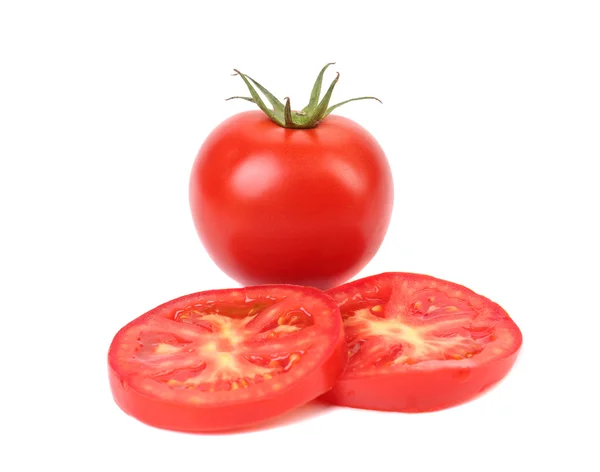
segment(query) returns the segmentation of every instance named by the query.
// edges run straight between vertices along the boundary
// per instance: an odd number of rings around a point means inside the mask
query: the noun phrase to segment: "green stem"
[[[360,100],[372,99],[381,102],[378,98],[369,96],[359,97],[346,100],[329,107],[329,105],[333,91],[340,77],[338,72],[322,99],[320,98],[324,74],[328,67],[336,63],[328,63],[321,69],[313,86],[308,105],[300,111],[292,111],[289,97],[284,98],[285,104],[280,101],[268,90],[255,80],[234,68],[235,74],[240,76],[248,89],[251,97],[239,96],[234,96],[227,99],[241,99],[254,103],[274,122],[280,126],[292,129],[308,129],[316,127],[322,121],[334,110],[347,103]],[[258,92],[259,90],[268,101],[272,108],[268,107]]]

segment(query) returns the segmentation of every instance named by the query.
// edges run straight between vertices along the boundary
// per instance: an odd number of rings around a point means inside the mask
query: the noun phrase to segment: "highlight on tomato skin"
[[[347,368],[332,390],[323,395],[322,399],[334,404],[351,407],[387,411],[414,412],[434,411],[455,406],[473,399],[503,379],[511,369],[518,355],[522,342],[522,332],[501,306],[463,286],[425,275],[395,272],[381,274],[354,281],[327,291],[340,307],[343,320],[349,360]]]
[[[160,428],[190,432],[205,432],[240,429],[273,418],[314,399],[331,388],[346,366],[347,357],[339,308],[330,297],[315,289],[288,285],[265,286],[200,292],[177,298],[157,307],[127,324],[115,335],[108,353],[109,379],[114,400],[123,411],[145,423]]]

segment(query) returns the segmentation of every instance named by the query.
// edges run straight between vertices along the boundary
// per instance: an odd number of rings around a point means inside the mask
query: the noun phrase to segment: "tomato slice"
[[[281,285],[266,285],[258,287],[201,292],[181,297],[157,307],[126,325],[114,337],[108,355],[110,385],[116,403],[127,413],[147,424],[167,429],[195,432],[235,429],[269,419],[312,400],[330,389],[348,363],[339,309],[332,299],[316,289]]]
[[[518,327],[500,306],[462,286],[425,275],[402,273],[385,273],[352,282],[327,291],[341,307],[349,358],[347,369],[333,389],[324,395],[323,399],[343,406],[389,411],[417,412],[438,410],[462,403],[473,398],[503,378],[513,366],[522,343],[522,336]]]

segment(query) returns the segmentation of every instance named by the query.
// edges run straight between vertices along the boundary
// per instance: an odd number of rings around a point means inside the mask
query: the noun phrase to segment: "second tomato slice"
[[[110,384],[115,401],[127,413],[147,424],[168,429],[196,432],[235,429],[269,419],[310,401],[330,389],[341,374],[348,362],[340,312],[333,300],[316,289],[293,286],[266,286],[195,293],[173,300],[150,311],[123,327],[114,338],[108,354]]]
[[[522,336],[518,327],[499,305],[463,286],[429,276],[405,273],[386,273],[358,280],[327,291],[340,306],[344,322],[349,360],[348,367],[334,388],[322,398],[339,405],[377,410],[414,412],[436,410],[456,405],[471,399],[499,381],[508,373],[516,359],[522,342]]]

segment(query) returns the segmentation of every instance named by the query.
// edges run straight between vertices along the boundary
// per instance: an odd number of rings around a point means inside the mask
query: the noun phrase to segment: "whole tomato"
[[[282,103],[250,77],[237,71],[248,87],[251,97],[239,97],[257,104],[262,109],[237,114],[224,121],[208,136],[195,159],[190,178],[190,202],[193,219],[200,238],[213,261],[229,276],[244,285],[273,284],[296,284],[325,289],[341,284],[359,272],[377,252],[387,231],[393,206],[393,181],[386,156],[374,137],[351,119],[328,114],[338,106],[351,101],[375,97],[360,97],[329,107],[329,101],[339,73],[320,102],[321,82],[328,63],[321,71],[313,88],[309,105],[301,111],[292,111],[289,99]],[[267,107],[256,91],[255,86],[267,97],[273,108]]]

